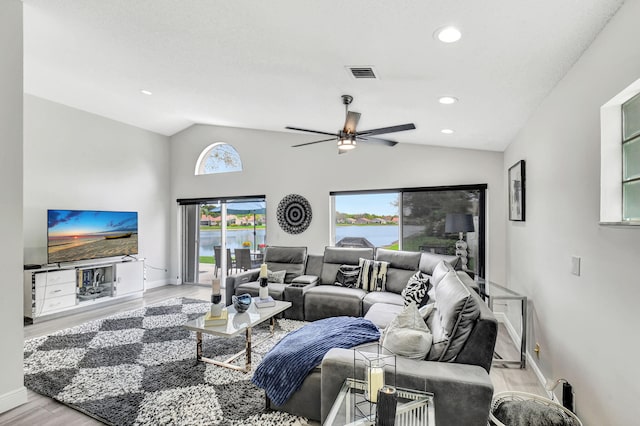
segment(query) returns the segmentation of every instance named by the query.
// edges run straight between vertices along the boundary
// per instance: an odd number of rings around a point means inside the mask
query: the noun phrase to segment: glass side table
[[[502,367],[506,367],[512,365],[516,365],[523,370],[526,365],[527,318],[527,297],[501,285],[486,280],[482,278],[477,278],[480,296],[487,302],[490,309],[495,313],[494,306],[496,301],[504,301],[509,305],[519,305],[520,313],[520,360],[503,359],[498,353],[494,353],[493,366]],[[510,301],[517,302],[509,304]]]
[[[370,426],[375,424],[375,414],[370,417],[368,408],[360,410],[359,406],[369,404],[364,395],[365,389],[365,382],[347,377],[325,421],[324,426]],[[435,426],[434,400],[433,394],[421,391],[396,388],[398,396],[395,425],[400,426],[418,425],[425,426]]]

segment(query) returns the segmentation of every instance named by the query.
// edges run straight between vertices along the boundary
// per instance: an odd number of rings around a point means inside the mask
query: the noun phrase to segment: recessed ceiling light
[[[438,29],[434,34],[435,37],[442,42],[446,43],[450,43],[457,42],[461,37],[461,32],[456,28],[452,26],[447,26]]]
[[[141,93],[145,95],[152,95],[152,93],[153,92],[143,89],[139,91],[141,92]]]
[[[441,133],[446,134],[453,134],[454,132],[454,130],[450,129],[443,129],[442,128]]]
[[[446,104],[447,105],[456,103],[458,100],[458,98],[451,96],[443,96],[439,98],[439,102],[442,104]]]

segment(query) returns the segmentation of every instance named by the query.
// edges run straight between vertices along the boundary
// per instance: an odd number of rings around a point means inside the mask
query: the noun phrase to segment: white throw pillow
[[[286,276],[286,270],[278,271],[273,272],[275,271],[268,270],[268,282],[271,283],[276,283],[283,284]]]
[[[397,355],[413,359],[425,359],[431,348],[432,340],[432,336],[430,331],[419,312],[415,303],[411,303],[393,320],[385,330],[382,340],[382,346]]]
[[[435,267],[432,274],[430,281],[434,289],[437,287],[441,280],[445,277],[447,273],[455,269],[447,261],[441,260]]]

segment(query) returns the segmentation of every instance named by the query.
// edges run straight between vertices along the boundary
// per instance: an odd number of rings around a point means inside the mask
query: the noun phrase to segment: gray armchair
[[[296,277],[303,275],[306,267],[307,251],[307,247],[282,247],[270,246],[265,249],[264,261],[267,265],[268,269],[273,272],[286,271],[284,283],[269,283],[269,295],[276,300],[284,300],[284,291]],[[254,297],[259,296],[259,285],[258,281],[259,273],[259,269],[253,269],[246,272],[236,275],[234,282],[235,288],[226,290],[226,300],[227,304],[231,304],[231,294],[237,294],[249,293]]]

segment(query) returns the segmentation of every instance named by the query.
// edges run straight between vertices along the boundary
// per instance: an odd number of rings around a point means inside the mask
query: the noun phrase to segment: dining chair
[[[238,248],[234,250],[235,258],[235,262],[236,269],[244,271],[255,268],[259,266],[259,264],[257,265],[252,261],[251,252],[250,248]]]
[[[214,257],[215,267],[214,276],[217,277],[218,273],[218,269],[221,268],[221,246],[214,246]],[[234,266],[233,259],[231,255],[231,249],[227,248],[227,274],[230,274]]]

